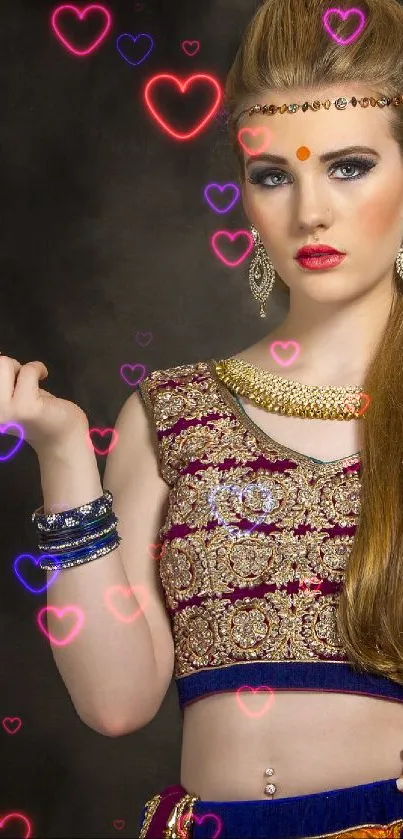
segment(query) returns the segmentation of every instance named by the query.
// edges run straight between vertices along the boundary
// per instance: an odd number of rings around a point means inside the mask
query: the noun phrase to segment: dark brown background
[[[91,426],[112,426],[131,389],[120,377],[120,365],[142,363],[150,370],[231,354],[257,341],[281,319],[285,301],[276,292],[269,305],[270,318],[263,322],[248,286],[248,258],[239,269],[226,268],[211,252],[210,237],[218,229],[238,230],[247,224],[240,204],[227,215],[215,215],[205,201],[202,193],[209,182],[225,183],[236,178],[235,164],[227,145],[225,123],[217,116],[197,139],[179,143],[163,132],[146,111],[141,95],[146,80],[159,72],[172,72],[184,77],[196,72],[212,73],[223,85],[244,27],[257,5],[256,0],[145,0],[141,11],[132,0],[105,3],[115,19],[112,31],[97,51],[85,58],[73,57],[50,32],[50,13],[60,2],[12,0],[0,10],[1,122],[1,251],[0,350],[22,362],[43,359],[50,374],[45,386],[55,394],[76,401],[87,412]],[[173,682],[157,718],[143,730],[121,738],[104,738],[81,723],[55,666],[48,642],[36,625],[36,612],[46,604],[46,594],[31,594],[15,576],[12,563],[20,553],[38,554],[30,513],[43,502],[36,454],[25,444],[13,459],[0,463],[1,555],[1,670],[0,717],[21,717],[23,727],[12,736],[0,725],[1,782],[0,819],[14,810],[31,818],[34,837],[137,837],[137,823],[143,802],[167,784],[179,783],[181,719]],[[150,33],[156,42],[152,54],[139,66],[128,65],[116,50],[116,38],[123,33]],[[180,48],[183,39],[199,40],[202,48],[194,58],[187,57]],[[39,587],[45,576],[32,565],[28,582]],[[179,130],[194,123],[191,112],[177,115]],[[136,332],[151,332],[153,337],[145,348],[136,343]],[[24,836],[20,827],[1,831],[2,838]],[[0,453],[7,451],[11,437],[1,438]],[[126,820],[123,831],[112,827],[115,819]],[[105,457],[97,457],[103,475]]]

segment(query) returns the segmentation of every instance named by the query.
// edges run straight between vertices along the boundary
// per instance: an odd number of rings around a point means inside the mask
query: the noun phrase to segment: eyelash
[[[330,167],[330,171],[334,171],[340,168],[344,168],[350,166],[354,166],[361,169],[361,175],[338,179],[344,181],[353,181],[365,176],[370,170],[376,166],[376,162],[363,157],[355,157],[337,161]],[[250,184],[256,185],[263,189],[275,189],[286,184],[274,184],[269,185],[262,182],[267,178],[276,175],[286,175],[282,170],[268,169],[253,172],[247,180]]]

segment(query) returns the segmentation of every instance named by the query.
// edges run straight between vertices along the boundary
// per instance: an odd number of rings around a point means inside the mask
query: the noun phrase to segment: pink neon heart
[[[87,433],[90,440],[92,446],[95,452],[100,455],[106,455],[114,448],[118,441],[118,433],[116,429],[108,427],[110,428],[103,428],[105,429],[95,428],[90,429]],[[96,447],[91,437],[98,434],[102,437],[107,434],[111,434],[112,438],[110,445],[105,449],[100,449]]]
[[[249,686],[241,686],[236,692],[236,698],[238,703],[247,716],[251,716],[255,718],[259,718],[269,709],[273,702],[274,698],[274,691],[267,686],[260,686],[256,688],[253,688]],[[270,695],[266,701],[265,705],[261,711],[257,712],[253,712],[249,710],[246,706],[242,704],[242,700],[240,696],[240,691],[252,691],[252,693],[256,693],[262,690],[268,691]]]
[[[261,127],[253,128],[243,127],[238,133],[238,140],[244,151],[249,155],[254,156],[266,151],[270,142],[272,135],[271,131],[267,128]],[[247,146],[245,142],[241,137],[246,134],[249,134],[255,137],[257,135],[264,135],[264,140],[262,145],[256,148]]]
[[[143,347],[147,346],[151,341],[153,338],[153,336],[151,332],[137,332],[135,336],[135,338],[138,344]]]
[[[300,345],[295,341],[285,341],[287,342],[277,341],[270,343],[270,352],[275,361],[282,366],[288,366],[294,362],[299,355],[300,351]],[[287,360],[283,360],[277,355],[276,351],[276,347],[280,347],[280,348],[285,350],[291,347],[294,347],[294,352],[291,357]]]
[[[133,364],[135,365],[127,364],[123,364],[120,369],[120,373],[122,377],[126,383],[132,386],[136,386],[141,383],[146,374],[146,369],[144,365],[140,364]],[[135,370],[139,370],[141,371],[139,375],[134,376],[134,380],[129,379],[126,370],[129,371],[129,369],[133,375]]]
[[[16,734],[21,727],[22,723],[21,719],[18,717],[9,718],[11,717],[5,717],[2,721],[3,728],[10,734]],[[16,723],[16,725],[13,724]]]
[[[57,646],[64,646],[68,644],[70,640],[77,636],[84,623],[84,614],[82,610],[75,606],[66,606],[61,608],[50,606],[46,606],[39,611],[37,619],[38,624],[41,630],[46,636],[50,640]],[[75,615],[75,625],[64,640],[60,640],[54,637],[43,624],[43,616],[50,612],[54,613],[59,620],[62,620],[66,614]]]
[[[189,56],[194,56],[199,51],[200,47],[200,42],[195,40],[194,41],[186,40],[182,42],[181,47],[182,45],[182,50]],[[191,48],[193,47],[193,44],[195,48]]]
[[[124,820],[120,819],[121,820],[114,820],[113,822],[113,826],[118,830],[122,830],[125,825],[126,824]]]
[[[112,23],[112,19],[110,13],[105,7],[95,4],[88,6],[81,10],[73,5],[66,4],[55,9],[51,19],[51,24],[54,32],[67,49],[75,55],[80,57],[85,56],[93,52],[96,48],[104,39],[110,30]],[[81,21],[90,13],[96,11],[101,13],[106,19],[104,27],[98,38],[85,50],[78,50],[63,36],[58,27],[58,17],[67,11],[74,13]]]
[[[224,264],[230,267],[237,267],[244,261],[251,251],[254,245],[254,242],[252,236],[248,230],[241,230],[234,233],[222,230],[217,232],[211,237],[211,242],[214,252]],[[248,242],[245,250],[237,260],[233,261],[228,260],[219,250],[218,239],[221,237],[227,238],[232,242],[242,236],[247,238]]]
[[[171,74],[159,74],[149,80],[145,88],[144,95],[145,101],[148,108],[153,117],[168,134],[178,140],[187,140],[191,139],[201,132],[201,131],[215,115],[219,107],[222,97],[222,90],[217,80],[213,77],[206,74],[199,74],[191,76],[182,82],[175,76]],[[160,85],[161,82],[173,84],[180,89],[180,93],[184,94],[188,93],[188,87],[193,85],[202,83],[214,89],[215,93],[215,101],[206,115],[197,125],[193,131],[186,133],[181,133],[174,131],[164,119],[160,116],[156,107],[152,102],[150,94],[155,85]]]
[[[104,597],[108,609],[121,621],[125,623],[132,623],[144,610],[146,603],[140,604],[138,609],[129,615],[124,615],[116,609],[110,600],[118,593],[126,598],[130,597],[133,593],[138,601],[139,600],[138,593],[144,599],[142,600],[148,602],[148,591],[143,586],[125,587],[119,585],[108,588]]]
[[[222,825],[222,821],[219,816],[213,813],[208,813],[201,817],[190,813],[185,814],[179,818],[178,825],[178,831],[181,837],[185,839],[188,835],[188,823],[194,820],[199,825],[203,823],[205,819],[212,818],[216,823],[216,832],[212,835],[211,839],[218,839],[221,833]]]
[[[32,835],[32,829],[31,824],[27,818],[23,814],[19,813],[9,813],[2,819],[0,819],[0,827],[1,829],[6,826],[6,822],[8,822],[12,819],[13,820],[19,820],[23,822],[27,830],[24,834],[24,836],[21,836],[20,839],[31,839]]]
[[[329,8],[325,13],[323,17],[323,23],[328,33],[337,44],[346,45],[352,42],[361,32],[365,26],[366,20],[364,13],[359,8],[352,8],[346,11],[336,8]],[[343,39],[332,30],[328,21],[329,15],[336,14],[345,21],[351,14],[359,15],[360,21],[357,28],[347,39]]]

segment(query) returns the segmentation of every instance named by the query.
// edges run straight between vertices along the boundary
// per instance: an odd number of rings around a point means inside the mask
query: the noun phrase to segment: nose
[[[294,214],[295,223],[298,231],[302,230],[307,232],[319,230],[317,228],[327,228],[331,224],[332,218],[332,212],[329,206],[329,202],[326,198],[323,188],[314,183],[314,179],[311,178],[298,185],[295,195]]]

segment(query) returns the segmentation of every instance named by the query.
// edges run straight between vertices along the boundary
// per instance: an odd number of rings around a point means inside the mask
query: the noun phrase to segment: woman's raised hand
[[[23,364],[14,359],[0,354],[0,429],[9,423],[15,423],[23,427],[24,438],[38,454],[61,445],[78,431],[87,434],[88,422],[85,412],[74,403],[57,397],[39,387],[39,382],[48,376],[48,370],[41,361],[33,361]],[[11,428],[5,432],[18,437],[18,429]]]

